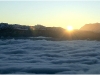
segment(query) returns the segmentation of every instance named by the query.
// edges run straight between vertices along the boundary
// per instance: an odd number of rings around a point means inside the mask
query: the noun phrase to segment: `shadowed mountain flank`
[[[100,23],[94,23],[92,24],[85,24],[82,28],[81,26],[80,30],[89,31],[96,32],[100,32]]]

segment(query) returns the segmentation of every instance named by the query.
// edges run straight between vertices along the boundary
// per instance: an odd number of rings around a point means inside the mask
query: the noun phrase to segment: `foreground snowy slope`
[[[77,73],[86,74],[100,73],[100,42],[96,41],[77,40],[73,41],[55,41],[37,40],[19,40],[21,39],[17,40],[11,39],[9,40],[0,40],[0,74],[6,73],[6,74],[10,73],[24,74],[24,73],[28,74],[30,73],[35,74],[33,73],[40,74],[64,74],[62,73],[69,74],[73,74]]]

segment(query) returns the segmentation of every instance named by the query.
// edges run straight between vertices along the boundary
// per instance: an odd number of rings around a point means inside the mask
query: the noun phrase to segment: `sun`
[[[74,30],[73,29],[73,27],[71,26],[67,26],[67,30],[70,31]]]

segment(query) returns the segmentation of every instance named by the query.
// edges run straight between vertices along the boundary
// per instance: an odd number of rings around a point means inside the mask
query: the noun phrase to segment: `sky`
[[[49,27],[61,27],[65,28],[69,25],[73,26],[75,28],[73,29],[78,29],[85,25],[86,24],[91,23],[95,23],[100,22],[100,1],[85,1],[87,0],[79,1],[56,1],[58,0],[54,1],[26,1],[28,0],[24,1],[24,0],[22,1],[0,1],[0,22],[2,22],[12,24],[30,25],[33,26],[39,24]]]

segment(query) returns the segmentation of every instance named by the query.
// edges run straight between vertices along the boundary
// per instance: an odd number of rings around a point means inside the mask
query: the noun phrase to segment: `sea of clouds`
[[[100,42],[98,41],[91,41],[83,40],[65,41],[53,41],[39,40],[21,39],[16,39],[18,40],[12,39],[0,40],[0,74],[100,74]]]

